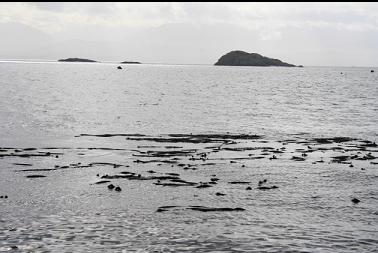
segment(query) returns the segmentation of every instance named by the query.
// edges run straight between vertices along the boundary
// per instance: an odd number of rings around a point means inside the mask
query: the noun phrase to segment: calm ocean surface
[[[333,136],[337,135],[367,138],[377,140],[378,110],[378,74],[370,72],[369,68],[336,68],[324,67],[288,68],[272,67],[268,68],[252,67],[190,66],[135,65],[128,65],[121,71],[117,70],[113,64],[27,63],[2,63],[0,65],[0,101],[1,139],[10,144],[17,142],[22,145],[24,141],[49,142],[53,143],[80,133],[163,133],[235,132],[263,134],[276,137],[298,133],[306,133],[316,136]]]
[[[360,160],[345,164],[331,162],[332,156],[347,154],[361,156],[369,153],[378,157],[378,149],[374,147],[357,150],[347,149],[361,145],[347,142],[328,144],[327,149],[308,154],[305,161],[292,161],[291,156],[298,156],[321,143],[301,145],[301,140],[323,137],[349,137],[378,143],[378,70],[371,74],[370,68],[315,67],[295,68],[273,67],[245,67],[158,65],[123,65],[123,70],[117,70],[115,64],[87,63],[32,63],[0,62],[0,154],[8,154],[0,157],[0,194],[9,197],[0,199],[0,251],[55,252],[263,252],[378,252],[378,159]],[[173,163],[137,163],[136,158],[141,154],[150,157],[153,150],[183,150],[195,156],[222,143],[164,143],[160,141],[129,140],[124,136],[105,137],[87,136],[77,137],[81,134],[141,134],[151,136],[174,134],[250,134],[263,135],[262,142],[244,140],[222,144],[228,147],[251,147],[241,152],[225,150],[208,154],[208,165],[194,164],[197,170],[185,170]],[[122,188],[122,192],[108,191],[107,183],[95,185],[101,175],[114,175],[125,170],[144,175],[151,169],[158,173],[178,173],[185,181],[204,182],[216,177],[220,179],[218,184],[204,189],[155,185],[149,180],[112,180],[113,184]],[[272,155],[250,148],[265,145],[278,150],[287,146],[286,153],[277,153],[278,159],[241,160],[249,156]],[[242,208],[246,210],[227,212],[200,212],[184,209],[189,206],[223,207]],[[256,189],[258,180],[266,179],[280,188],[263,191]],[[48,149],[58,156],[17,156],[17,152],[36,152],[40,155]],[[168,157],[179,162],[189,163],[188,156]],[[177,206],[164,212],[156,212],[160,206]],[[74,167],[78,164],[103,163],[96,166]],[[25,178],[30,174],[43,174],[44,178]],[[230,181],[247,181],[251,184],[232,184]],[[362,201],[357,204],[350,202],[354,196]],[[71,169],[46,170],[66,166]],[[297,140],[291,143],[281,142],[290,139]],[[118,168],[108,164],[122,164]],[[323,158],[325,163],[314,163]],[[219,191],[225,196],[215,196]]]

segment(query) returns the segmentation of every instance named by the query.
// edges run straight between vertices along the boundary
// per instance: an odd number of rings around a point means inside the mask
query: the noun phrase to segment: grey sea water
[[[279,252],[378,252],[378,148],[374,145],[378,140],[378,73],[370,73],[370,68],[314,67],[296,68],[270,67],[243,67],[164,65],[126,65],[118,71],[115,64],[87,63],[40,63],[0,62],[0,195],[9,197],[0,199],[0,251],[48,252]],[[207,188],[161,185],[149,176],[177,173],[181,180],[198,184],[217,178],[217,183]],[[217,208],[242,208],[244,211],[196,211],[194,206]],[[139,178],[114,178],[103,184],[94,184],[110,175],[121,175],[140,174]],[[277,189],[258,190],[258,182],[265,179]],[[326,141],[313,138],[351,137],[344,141]],[[121,193],[106,189],[109,183],[122,187]],[[259,135],[258,139],[245,138],[241,135]],[[92,136],[104,134],[125,134],[112,136]],[[161,212],[156,210],[163,206],[171,206]],[[354,204],[351,198],[357,198],[362,202]],[[38,174],[46,177],[26,178]],[[233,136],[214,136],[228,133]]]

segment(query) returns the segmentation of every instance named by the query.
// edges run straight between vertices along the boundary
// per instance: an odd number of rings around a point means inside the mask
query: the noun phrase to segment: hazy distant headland
[[[229,66],[272,66],[295,67],[304,67],[301,65],[297,66],[289,63],[284,62],[278,59],[266,57],[256,53],[248,53],[240,50],[236,50],[228,53],[222,56],[214,65]],[[58,62],[79,62],[94,63],[99,62],[94,60],[82,58],[69,58],[65,59],[59,59]],[[133,61],[123,61],[118,64],[141,64],[141,62]]]
[[[142,64],[140,62],[132,61],[125,61],[121,62],[121,64]]]
[[[78,58],[68,58],[66,59],[60,59],[57,61],[62,62],[98,62],[93,60],[88,59]]]
[[[99,62],[94,60],[82,58],[68,58],[66,59],[60,59],[57,61],[62,62]],[[141,62],[133,61],[122,61],[124,62],[120,62],[120,64],[141,64]]]
[[[266,57],[256,53],[249,53],[242,51],[232,51],[222,56],[215,64],[216,65],[229,66],[277,66],[292,67],[296,67],[295,65],[284,62],[280,60]],[[304,67],[301,65],[297,66],[300,67]]]

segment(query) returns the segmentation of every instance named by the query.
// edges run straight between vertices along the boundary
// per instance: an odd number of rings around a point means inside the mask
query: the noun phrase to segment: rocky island
[[[142,64],[140,62],[130,61],[125,61],[121,62],[121,64]]]
[[[215,64],[216,65],[227,66],[278,66],[291,67],[295,67],[295,65],[284,62],[280,60],[266,57],[256,53],[249,53],[242,51],[232,51],[222,56]]]
[[[62,62],[98,62],[93,60],[88,59],[78,58],[68,58],[66,59],[60,59],[57,61]]]

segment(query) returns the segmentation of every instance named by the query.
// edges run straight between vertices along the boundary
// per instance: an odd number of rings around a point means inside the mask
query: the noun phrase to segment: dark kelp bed
[[[279,194],[285,194],[294,203],[287,207],[296,208],[295,201],[290,198],[290,194],[294,194],[290,188],[293,180],[304,175],[294,171],[289,178],[284,175],[273,177],[270,166],[280,166],[293,167],[293,171],[303,168],[311,168],[309,174],[320,174],[323,179],[328,177],[329,169],[318,172],[319,168],[337,166],[336,170],[340,173],[344,170],[365,173],[369,171],[376,171],[378,162],[378,145],[372,141],[343,137],[317,138],[305,138],[298,136],[285,140],[268,140],[263,136],[243,134],[172,134],[153,136],[138,134],[80,134],[77,138],[92,138],[94,142],[99,138],[114,138],[112,142],[129,144],[124,148],[107,146],[89,147],[32,147],[28,148],[0,147],[0,162],[12,168],[13,175],[20,175],[36,189],[44,188],[44,181],[53,178],[58,179],[62,172],[70,173],[72,180],[80,180],[79,175],[85,175],[90,179],[85,183],[102,196],[119,195],[129,195],[131,191],[148,188],[159,194],[176,194],[180,188],[193,199],[193,203],[184,203],[179,200],[167,199],[148,207],[157,215],[191,215],[191,212],[220,214],[235,213],[243,213],[247,215],[254,212],[252,195],[256,198],[273,198]],[[325,199],[330,196],[320,194],[324,189],[315,189],[310,197],[301,201],[302,205],[310,205],[316,209],[323,205],[319,199]],[[342,204],[356,207],[371,200],[361,197],[357,192],[353,195],[340,196]],[[0,190],[0,203],[4,205],[18,197],[13,194],[17,188]],[[377,182],[378,176],[376,174],[365,174]],[[250,176],[246,177],[243,172],[248,171]],[[106,159],[100,160],[106,153]],[[131,182],[140,182],[137,186]],[[211,202],[205,200],[211,196]],[[13,243],[4,243],[10,247]],[[126,205],[133,206],[131,201]],[[139,198],[144,198],[142,193]]]
[[[295,162],[307,162],[312,164],[325,163],[336,163],[345,164],[352,167],[354,161],[365,161],[372,165],[377,164],[378,146],[375,142],[344,137],[302,139],[298,138],[294,139],[274,141],[264,140],[263,136],[243,134],[172,134],[157,136],[150,136],[139,134],[82,134],[75,137],[95,137],[99,138],[126,137],[123,141],[145,142],[149,144],[160,143],[173,143],[180,144],[180,146],[157,146],[151,145],[137,146],[138,149],[129,149],[103,147],[69,148],[48,147],[44,148],[25,148],[21,149],[6,147],[0,148],[0,159],[13,158],[52,157],[58,159],[69,150],[85,156],[85,150],[130,151],[132,156],[128,157],[128,163],[150,163],[155,164],[157,169],[164,164],[173,167],[179,167],[185,170],[197,170],[205,166],[215,166],[219,163],[227,162],[232,163],[239,163],[246,160],[263,159],[275,160],[282,159],[291,160]],[[120,179],[150,181],[159,186],[178,187],[182,186],[200,188],[207,188],[217,184],[219,179],[215,177],[209,179],[205,178],[199,182],[189,182],[180,178],[179,173],[164,173],[170,175],[149,176],[156,171],[150,170],[137,172],[121,171],[113,175],[96,175],[100,179],[108,179],[96,182],[93,184],[102,184],[111,180]],[[131,165],[102,162],[95,162],[84,164],[78,163],[64,165],[56,165],[52,168],[39,168],[15,169],[16,172],[42,172],[93,167],[98,166],[109,166],[115,168],[125,168]],[[278,189],[278,186],[261,186],[261,180],[256,190]],[[24,167],[33,167],[33,164],[17,162],[12,165]],[[253,184],[249,181],[232,181],[228,184]],[[45,175],[28,174],[24,177],[31,178],[45,177]],[[197,144],[196,148],[182,148],[187,143]],[[286,148],[289,144],[295,144],[296,148]],[[310,157],[310,153],[317,154]],[[219,144],[210,146],[206,144]],[[246,166],[241,164],[242,168]]]

